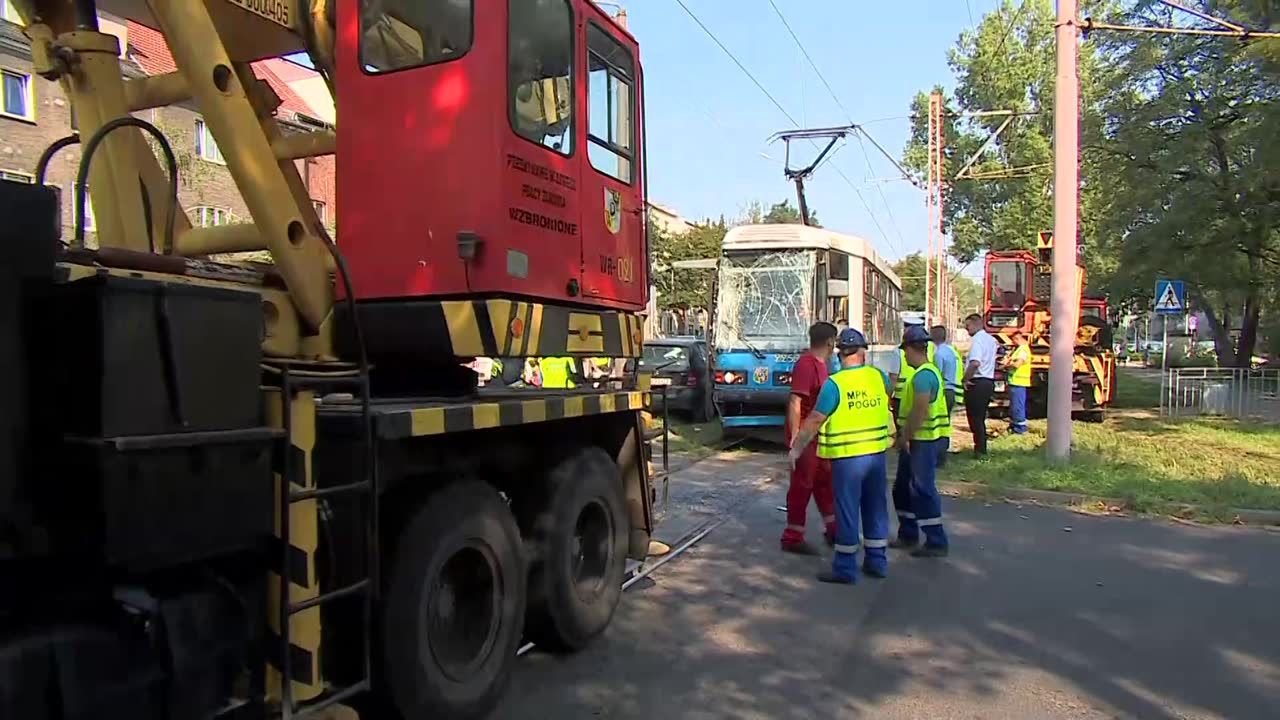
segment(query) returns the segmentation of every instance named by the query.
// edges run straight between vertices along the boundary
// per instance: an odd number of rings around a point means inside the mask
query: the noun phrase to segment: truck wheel
[[[494,708],[506,685],[521,636],[525,605],[524,568],[519,531],[507,506],[492,488],[476,481],[453,484],[433,494],[409,521],[400,536],[386,588],[381,623],[384,671],[392,699],[403,718],[482,718]]]
[[[540,554],[529,575],[529,604],[525,630],[530,640],[552,650],[569,651],[580,649],[608,626],[620,598],[629,524],[620,476],[615,462],[600,448],[588,448],[577,451],[554,467],[547,477],[546,490],[537,500],[539,506],[527,524],[529,540]]]

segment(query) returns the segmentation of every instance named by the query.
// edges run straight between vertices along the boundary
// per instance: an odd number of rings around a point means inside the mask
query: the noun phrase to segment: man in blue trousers
[[[889,399],[891,385],[887,373],[866,364],[867,342],[862,333],[851,327],[840,332],[837,345],[841,368],[826,381],[812,410],[793,437],[789,457],[793,466],[816,433],[819,457],[830,460],[836,505],[835,554],[831,571],[819,574],[818,580],[831,583],[853,584],[858,578],[857,552],[864,548],[863,572],[882,579],[886,574],[889,525],[885,498],[887,482],[886,453],[892,443],[893,431]]]
[[[899,401],[898,418],[898,464],[893,489],[893,499],[899,520],[898,534],[893,546],[899,548],[911,548],[913,557],[945,557],[948,553],[948,541],[942,522],[941,504],[936,482],[936,470],[939,456],[944,450],[951,433],[950,416],[944,391],[945,381],[941,372],[928,359],[929,334],[921,328],[912,326],[904,335],[903,345],[907,361],[914,370],[911,381],[905,388]],[[924,547],[917,547],[922,532],[925,539]]]

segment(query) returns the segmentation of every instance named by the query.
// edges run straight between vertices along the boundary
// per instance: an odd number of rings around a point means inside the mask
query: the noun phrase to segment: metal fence
[[[1162,383],[1160,411],[1162,415],[1179,416],[1212,415],[1280,422],[1280,369],[1200,368],[1179,368],[1166,371]]]

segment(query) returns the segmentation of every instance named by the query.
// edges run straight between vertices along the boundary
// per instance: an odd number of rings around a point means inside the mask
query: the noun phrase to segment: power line
[[[802,41],[795,32],[774,0],[767,0],[789,34],[834,101],[844,114],[858,135],[860,146],[870,173],[871,167],[868,154],[862,136],[867,134],[853,120],[851,114],[842,102],[815,62]],[[861,193],[841,170],[836,169],[858,196],[887,244],[894,247],[901,256],[902,252],[893,241],[892,237],[885,232]],[[877,186],[883,205],[889,216],[890,222],[901,240],[905,244],[893,213],[881,188]],[[901,166],[872,139],[868,138],[901,171]]]
[[[794,31],[777,5],[773,0],[768,0],[770,5],[778,16],[784,27],[790,35],[830,95],[846,116],[852,122],[851,115],[842,103]]]
[[[801,126],[796,120],[783,106],[743,64],[719,39],[682,0],[674,0],[684,11],[704,32],[737,66],[773,104],[795,127]]]
[[[878,183],[875,187],[888,214],[892,226],[899,239],[905,247],[906,242],[896,221],[896,219],[887,201],[881,185]],[[858,139],[862,149],[864,157],[869,173],[873,171],[869,160],[869,156],[863,143],[861,135],[859,135]],[[898,248],[899,255],[903,254],[901,248]]]

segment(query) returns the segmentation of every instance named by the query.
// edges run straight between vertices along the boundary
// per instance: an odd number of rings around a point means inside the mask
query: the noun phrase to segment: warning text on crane
[[[291,0],[227,0],[231,3],[249,12],[286,28],[291,28]]]

